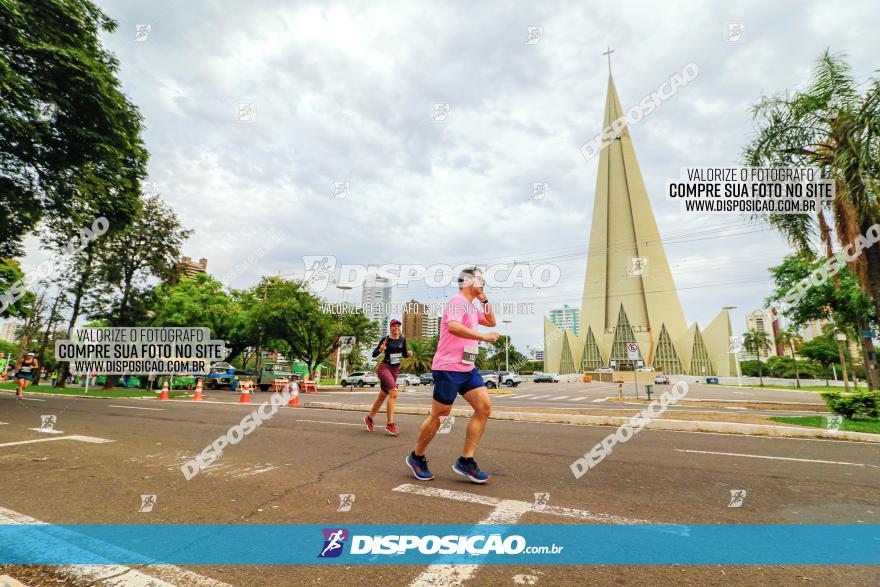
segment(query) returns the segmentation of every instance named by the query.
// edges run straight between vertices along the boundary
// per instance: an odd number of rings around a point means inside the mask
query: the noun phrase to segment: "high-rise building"
[[[580,314],[579,309],[570,307],[566,304],[559,308],[554,309],[549,312],[549,319],[557,328],[573,332],[575,336],[579,336],[579,330]]]
[[[402,315],[402,333],[405,338],[410,339],[422,336],[423,324],[425,320],[428,306],[415,300],[411,300],[404,305],[404,309]]]
[[[755,330],[766,333],[767,337],[767,346],[761,350],[761,357],[766,358],[773,356],[778,356],[776,340],[776,330],[774,327],[774,316],[768,311],[757,309],[745,317],[746,325],[746,331]],[[752,349],[744,349],[745,352],[751,354]]]
[[[392,292],[390,280],[379,276],[373,276],[367,278],[363,286],[362,299],[362,305],[365,315],[372,321],[378,321],[381,326],[381,336],[387,336],[389,333],[389,316]]]
[[[202,274],[207,273],[207,264],[208,260],[205,258],[201,258],[198,262],[194,262],[189,256],[183,256],[177,266],[177,271],[179,275],[187,277],[192,277],[197,274]]]
[[[600,152],[580,317],[579,335],[559,328],[546,318],[544,322],[545,371],[566,374],[588,371],[613,364],[619,368],[632,369],[643,362],[669,374],[728,376],[736,372],[735,356],[729,352],[732,331],[728,311],[723,309],[704,330],[696,322],[688,327],[661,240],[628,128],[626,124]],[[610,129],[613,122],[626,120],[614,83],[609,71],[603,128]],[[636,359],[630,359],[630,348],[635,348]]]
[[[16,342],[15,337],[16,330],[22,326],[22,323],[12,320],[10,320],[0,325],[0,340],[11,342]]]
[[[410,339],[418,337],[431,337],[435,335],[439,332],[439,325],[440,317],[431,312],[431,307],[428,305],[415,300],[411,300],[404,305],[404,309],[402,317],[402,332],[404,337]]]

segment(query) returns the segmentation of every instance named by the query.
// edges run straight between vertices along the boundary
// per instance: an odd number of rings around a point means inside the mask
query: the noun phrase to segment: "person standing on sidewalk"
[[[377,374],[380,382],[380,391],[368,415],[364,417],[364,423],[369,431],[374,431],[374,424],[373,419],[381,408],[382,404],[387,400],[387,417],[386,432],[394,437],[400,433],[393,421],[398,388],[397,387],[397,379],[402,358],[412,356],[412,350],[407,349],[406,340],[401,335],[401,322],[394,318],[390,323],[390,336],[383,337],[372,353],[373,359],[383,353],[383,358],[377,370]]]
[[[431,412],[422,424],[415,448],[404,460],[417,480],[429,481],[435,478],[428,468],[425,452],[440,426],[442,418],[448,417],[456,397],[461,394],[474,410],[467,427],[464,448],[459,458],[452,466],[453,471],[475,483],[485,483],[489,478],[488,474],[480,470],[474,458],[475,452],[491,411],[491,400],[484,382],[475,365],[478,354],[478,341],[496,342],[500,335],[494,331],[483,334],[477,331],[477,325],[496,327],[496,320],[484,291],[484,282],[481,271],[476,267],[463,269],[458,278],[460,291],[448,301],[441,320],[439,341],[432,365],[434,388]],[[483,309],[478,309],[474,304],[475,298]]]

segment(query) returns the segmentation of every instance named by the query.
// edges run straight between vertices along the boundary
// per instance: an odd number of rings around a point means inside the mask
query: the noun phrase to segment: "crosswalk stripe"
[[[556,397],[552,397],[544,398],[548,401],[559,400],[566,399],[570,396],[565,395],[563,396]]]
[[[588,398],[584,397],[577,397],[579,398],[574,398],[569,401],[573,401],[572,402],[582,401]]]
[[[521,399],[534,396],[534,394],[524,394],[517,396]]]

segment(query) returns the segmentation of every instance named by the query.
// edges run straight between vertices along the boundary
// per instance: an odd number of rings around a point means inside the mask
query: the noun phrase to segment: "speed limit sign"
[[[638,360],[639,356],[639,349],[637,343],[627,343],[628,360]]]

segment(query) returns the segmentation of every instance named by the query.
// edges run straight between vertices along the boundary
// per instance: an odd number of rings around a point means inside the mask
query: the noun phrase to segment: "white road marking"
[[[164,408],[153,408],[145,407],[131,406],[111,405],[107,405],[110,407],[128,409],[150,410],[151,411],[164,411]]]
[[[65,436],[49,438],[43,438],[30,440],[5,443],[0,444],[0,447],[22,445],[43,442],[62,440],[71,440],[89,443],[106,443],[115,442],[111,440],[94,437],[78,435],[68,435],[70,436]]]
[[[608,398],[599,398],[597,399],[591,400],[593,404],[594,403],[601,403],[607,401]]]
[[[692,453],[740,457],[790,461],[805,462],[825,464],[832,464],[853,466],[862,467],[866,466],[880,468],[880,466],[867,464],[846,462],[821,460],[771,456],[721,452],[678,449],[674,449],[678,452]]]
[[[573,402],[577,402],[586,400],[588,398],[584,397],[580,397],[578,398],[573,398],[570,400],[569,401]]]
[[[53,429],[35,428],[28,428],[28,430],[34,431],[42,433],[53,434],[62,434],[65,432],[58,430]]]
[[[36,398],[21,398],[25,401],[35,401],[44,402],[48,400]]]
[[[99,583],[107,587],[174,587],[178,585],[203,585],[209,587],[232,587],[227,584],[192,572],[173,565],[149,565],[141,568],[150,571],[151,576],[128,566],[108,564],[109,565],[61,565],[56,567],[57,572],[89,584]],[[46,525],[47,523],[0,506],[0,524],[33,525]],[[45,549],[51,549],[53,544],[67,552],[80,550],[72,544],[80,543],[83,536],[74,532],[68,532],[73,541],[67,543],[59,539],[57,531],[47,535]],[[91,538],[87,539],[98,542]]]
[[[530,397],[532,397],[536,394],[521,394],[517,396],[520,398],[520,399]]]
[[[645,520],[638,520],[606,514],[597,514],[583,510],[548,505],[542,510],[535,510],[533,503],[523,501],[502,499],[446,489],[403,484],[393,489],[395,491],[493,506],[493,511],[476,525],[510,525],[518,523],[523,514],[532,511],[540,513],[615,524],[650,524]],[[410,584],[410,587],[428,587],[432,586],[457,587],[471,579],[480,565],[431,564]]]
[[[569,396],[565,395],[562,396],[542,398],[545,399],[543,400],[550,401],[568,399]]]
[[[365,427],[363,423],[351,423],[341,422],[325,421],[321,421],[301,419],[297,419],[294,421],[300,422],[315,423],[330,424],[352,426]]]

